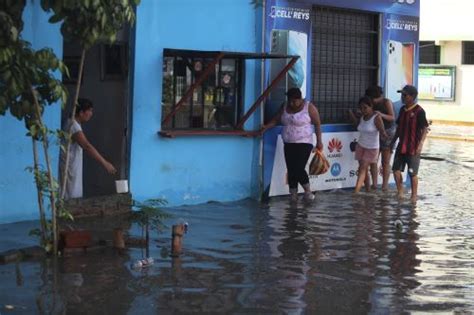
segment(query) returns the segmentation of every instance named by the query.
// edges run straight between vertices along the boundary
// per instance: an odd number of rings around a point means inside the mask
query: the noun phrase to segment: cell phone
[[[408,84],[412,86],[414,82],[413,78],[414,70],[413,71],[414,63],[414,55],[415,43],[404,43],[392,40],[389,40],[387,48],[388,58],[386,82],[386,88],[385,86],[386,95],[390,100],[397,102],[400,98],[400,94],[396,92]]]

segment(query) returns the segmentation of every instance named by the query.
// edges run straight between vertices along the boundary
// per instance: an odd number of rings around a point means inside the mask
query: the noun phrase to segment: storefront
[[[382,87],[386,96],[394,102],[396,114],[401,106],[400,96],[396,91],[406,84],[417,85],[419,16],[419,1],[410,0],[406,1],[383,0],[377,1],[325,1],[318,0],[284,1],[275,0],[267,2],[265,7],[264,48],[266,52],[295,54],[301,57],[298,62],[267,100],[264,120],[269,120],[276,112],[284,100],[284,92],[291,87],[299,87],[306,98],[312,100],[318,108],[321,116],[324,148],[324,152],[330,163],[329,171],[324,174],[310,177],[312,187],[317,190],[351,187],[355,186],[357,166],[354,155],[350,150],[350,144],[359,135],[349,123],[348,110],[356,107],[358,100],[368,86],[376,84]],[[263,155],[264,159],[263,172],[264,195],[271,196],[287,194],[286,171],[283,155],[283,145],[280,134],[282,127],[277,127],[265,134]],[[265,64],[265,81],[273,79],[273,69],[281,65],[271,61]]]

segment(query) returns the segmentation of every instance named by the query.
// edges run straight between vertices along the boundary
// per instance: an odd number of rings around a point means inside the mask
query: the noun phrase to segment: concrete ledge
[[[112,195],[101,196],[86,198],[79,198],[66,201],[65,206],[68,211],[70,211],[74,218],[78,218],[113,215],[131,212],[132,198],[130,194],[114,194]]]
[[[460,135],[454,135],[444,134],[446,135],[440,134],[429,134],[428,137],[432,139],[441,139],[445,140],[462,141],[472,142],[474,141],[474,137],[464,137]]]
[[[459,126],[467,126],[474,127],[474,122],[466,121],[461,121],[443,120],[429,120],[431,121],[433,125],[440,125]]]

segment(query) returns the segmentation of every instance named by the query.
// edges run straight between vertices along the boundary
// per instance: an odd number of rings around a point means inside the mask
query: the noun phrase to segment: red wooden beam
[[[243,126],[248,119],[260,105],[260,104],[269,94],[271,90],[286,74],[297,61],[299,57],[292,57],[290,61],[280,72],[259,97],[251,107],[240,120],[236,127],[238,129],[243,129]]]
[[[162,120],[162,125],[165,125],[178,111],[185,101],[191,97],[195,88],[202,84],[203,81],[208,77],[211,72],[211,71],[215,70],[215,65],[224,57],[224,53],[220,52],[215,58],[208,66],[203,72],[200,77],[196,80],[194,84],[192,84],[185,94],[178,102],[175,106],[173,110]]]

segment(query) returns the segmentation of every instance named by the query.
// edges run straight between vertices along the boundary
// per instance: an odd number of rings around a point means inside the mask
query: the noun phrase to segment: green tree
[[[60,80],[55,78],[54,72],[59,71],[67,74],[67,70],[62,61],[57,59],[52,50],[47,48],[36,51],[32,49],[30,43],[21,39],[20,35],[23,25],[21,18],[25,4],[25,0],[4,0],[0,4],[0,115],[4,115],[8,112],[19,120],[24,122],[25,126],[28,131],[27,135],[32,138],[34,162],[32,169],[37,189],[40,218],[40,235],[42,245],[48,249],[52,249],[51,245],[57,244],[57,229],[56,225],[57,209],[57,199],[58,185],[53,176],[49,155],[50,136],[55,133],[47,128],[42,119],[45,107],[60,102],[66,103],[67,93]],[[39,161],[39,156],[37,146],[37,141],[42,142],[46,170],[42,170]],[[51,211],[52,225],[47,221],[43,200],[46,196],[49,200],[49,204]]]

